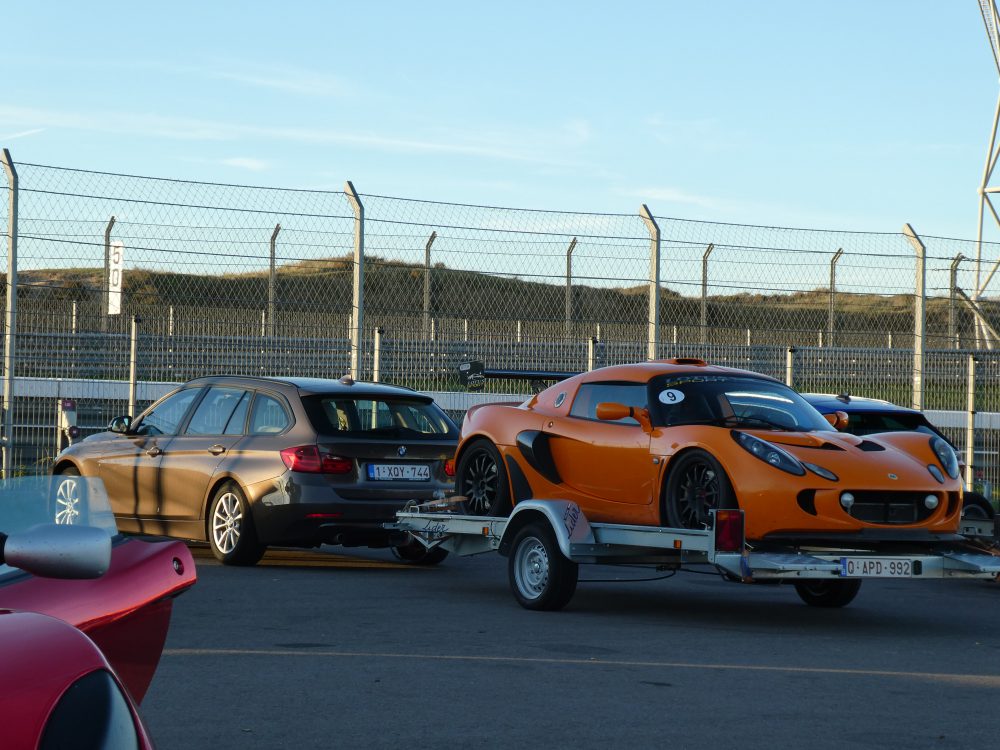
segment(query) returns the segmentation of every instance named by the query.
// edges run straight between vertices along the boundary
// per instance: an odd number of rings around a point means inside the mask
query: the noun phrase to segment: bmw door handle
[[[219,455],[225,452],[226,448],[220,444],[215,444],[208,448],[209,452],[214,455]]]
[[[156,446],[153,446],[146,450],[146,454],[151,457],[156,457],[162,454],[163,450]]]

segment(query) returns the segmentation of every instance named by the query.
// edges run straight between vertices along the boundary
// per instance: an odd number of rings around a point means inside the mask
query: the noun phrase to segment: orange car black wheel
[[[664,495],[665,513],[669,526],[677,528],[700,529],[707,527],[710,522],[710,510],[715,509],[736,508],[734,492],[725,471],[714,457],[702,450],[693,450],[674,459],[674,465],[670,468]]]
[[[501,454],[491,442],[485,439],[480,439],[473,442],[463,453],[458,465],[456,475],[456,491],[467,499],[464,504],[464,511],[471,515],[507,517],[512,509],[508,477]]]

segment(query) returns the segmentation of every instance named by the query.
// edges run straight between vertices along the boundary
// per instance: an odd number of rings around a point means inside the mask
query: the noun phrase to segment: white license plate
[[[384,481],[429,481],[431,477],[429,465],[411,464],[368,464],[367,471],[369,480]]]
[[[862,558],[841,558],[841,575],[851,577],[868,577],[883,578],[912,577],[914,573],[913,561],[909,559]]]

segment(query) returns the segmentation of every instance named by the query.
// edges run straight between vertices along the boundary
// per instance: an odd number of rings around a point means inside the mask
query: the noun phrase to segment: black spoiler
[[[534,370],[518,370],[486,369],[484,363],[480,361],[468,361],[459,365],[458,370],[460,383],[470,391],[482,391],[487,378],[497,379],[526,380],[531,381],[533,389],[537,392],[544,388],[546,382],[564,380],[581,373],[573,372]]]

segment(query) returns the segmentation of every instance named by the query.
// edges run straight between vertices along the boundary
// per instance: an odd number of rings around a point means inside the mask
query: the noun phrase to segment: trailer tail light
[[[744,545],[744,514],[742,510],[716,510],[715,515],[715,548],[717,552],[742,552]]]
[[[450,477],[454,477],[456,472],[456,467],[454,459],[447,459],[444,464],[444,472],[446,476]]]
[[[281,450],[280,455],[287,468],[292,471],[306,473],[347,474],[353,470],[354,463],[352,459],[343,458],[327,453],[321,453],[316,445],[306,445]]]

